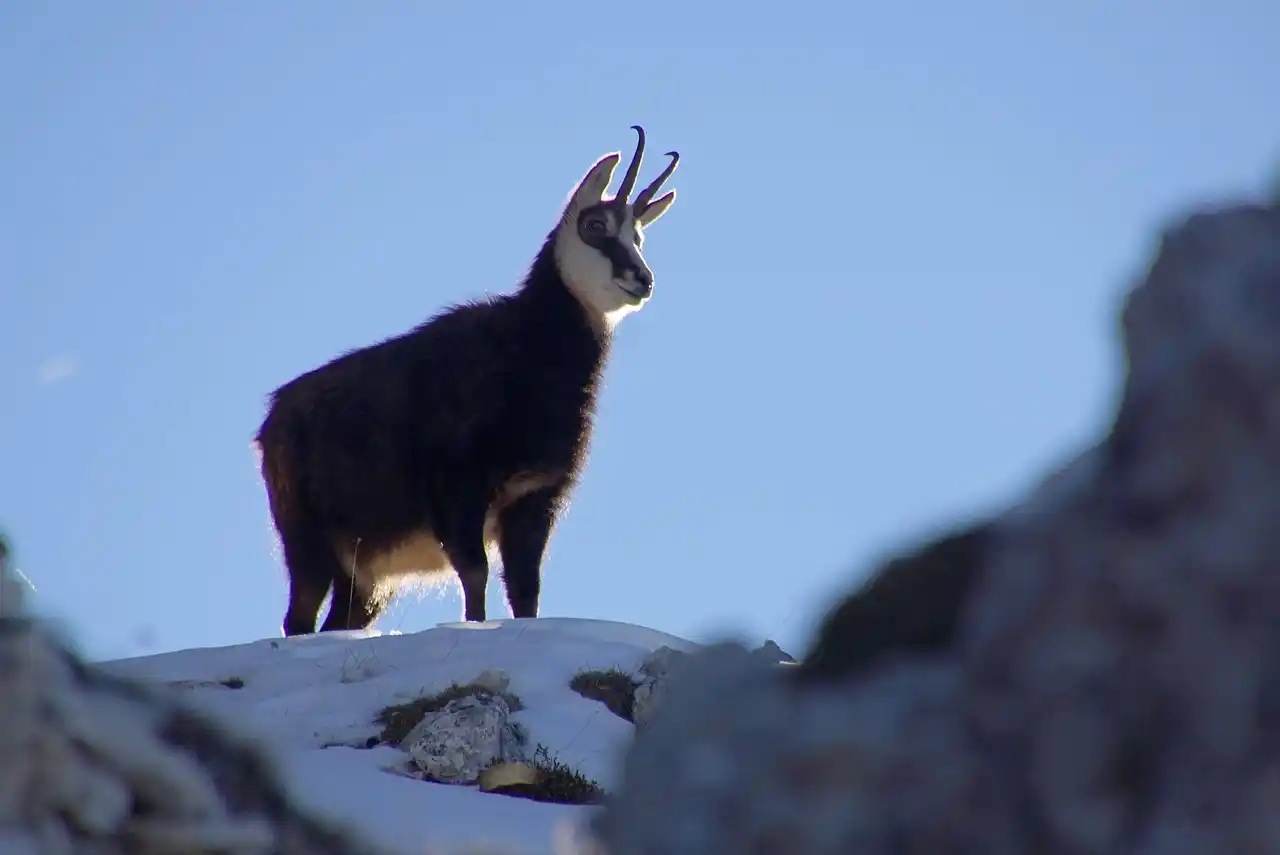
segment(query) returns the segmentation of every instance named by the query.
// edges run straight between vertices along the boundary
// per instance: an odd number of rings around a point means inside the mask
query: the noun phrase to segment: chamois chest
[[[511,462],[518,470],[557,472],[570,475],[580,466],[590,443],[602,355],[598,346],[594,355],[589,352],[581,353],[576,360],[557,359],[551,365],[539,365],[537,359],[527,362],[519,380],[508,386],[502,427],[497,440],[500,446],[514,453]]]

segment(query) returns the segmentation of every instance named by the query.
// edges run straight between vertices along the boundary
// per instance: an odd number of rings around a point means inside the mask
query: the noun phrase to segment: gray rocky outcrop
[[[1126,370],[1114,420],[1099,441],[1004,513],[959,529],[895,558],[830,613],[799,667],[767,668],[737,644],[716,645],[688,656],[667,684],[662,714],[639,732],[627,755],[622,785],[594,826],[609,855],[815,854],[1042,855],[1280,853],[1280,492],[1280,207],[1258,204],[1199,211],[1166,229],[1148,271],[1127,296],[1120,316]]]
[[[634,691],[632,706],[632,719],[637,728],[645,728],[660,707],[673,665],[689,654],[667,646],[661,646],[646,658],[639,667],[640,679]]]
[[[689,653],[664,645],[653,651],[639,666],[639,680],[634,691],[632,706],[632,719],[638,729],[647,727],[661,707],[669,683],[674,672],[686,661]],[[794,664],[795,660],[772,640],[767,640],[751,653],[755,661],[765,665]]]
[[[297,808],[260,750],[152,688],[110,677],[85,664],[23,611],[23,588],[0,549],[0,851],[9,855],[346,855],[376,855],[380,849]]]

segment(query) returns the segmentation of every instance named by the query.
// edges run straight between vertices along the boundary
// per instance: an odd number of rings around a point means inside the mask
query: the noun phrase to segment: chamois
[[[676,151],[661,174],[629,203],[643,158],[645,131],[633,125],[640,139],[616,197],[603,198],[622,154],[610,153],[594,163],[574,190],[516,292],[453,305],[406,333],[342,355],[276,389],[255,440],[273,523],[279,535],[289,580],[289,601],[282,625],[285,636],[313,633],[325,597],[333,589],[329,612],[319,631],[367,628],[378,619],[401,584],[455,572],[461,583],[466,621],[485,621],[489,549],[498,548],[509,608],[516,618],[538,617],[542,561],[550,536],[582,471],[589,447],[599,382],[616,324],[651,299],[654,275],[641,254],[644,229],[663,215],[675,199],[674,189],[654,198],[680,161]]]

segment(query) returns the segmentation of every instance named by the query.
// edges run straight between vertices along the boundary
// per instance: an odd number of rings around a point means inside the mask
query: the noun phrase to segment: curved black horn
[[[625,202],[635,186],[643,155],[645,144],[645,133],[642,127],[634,124],[632,128],[638,132],[638,140],[637,147],[616,197],[620,201]]]
[[[637,196],[633,206],[634,215],[639,216],[649,204],[662,185],[674,173],[679,161],[679,153],[671,150],[664,155],[673,159],[660,175]]]

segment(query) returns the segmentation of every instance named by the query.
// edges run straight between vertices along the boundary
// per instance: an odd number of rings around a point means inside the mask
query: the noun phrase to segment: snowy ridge
[[[511,716],[555,757],[610,790],[614,785],[621,752],[633,738],[633,725],[569,688],[570,679],[583,670],[616,668],[630,672],[660,646],[689,651],[699,646],[678,637],[632,625],[589,619],[543,618],[446,624],[412,635],[348,632],[262,640],[220,648],[193,649],[99,663],[101,670],[130,679],[169,684],[195,707],[227,723],[238,733],[260,737],[301,807],[342,823],[393,852],[449,851],[486,843],[514,854],[555,852],[557,839],[584,820],[590,807],[550,804],[402,777],[386,770],[403,766],[406,754],[388,745],[366,747],[381,729],[375,720],[381,709],[473,680],[485,669],[502,669],[510,678],[510,689],[525,705]]]

